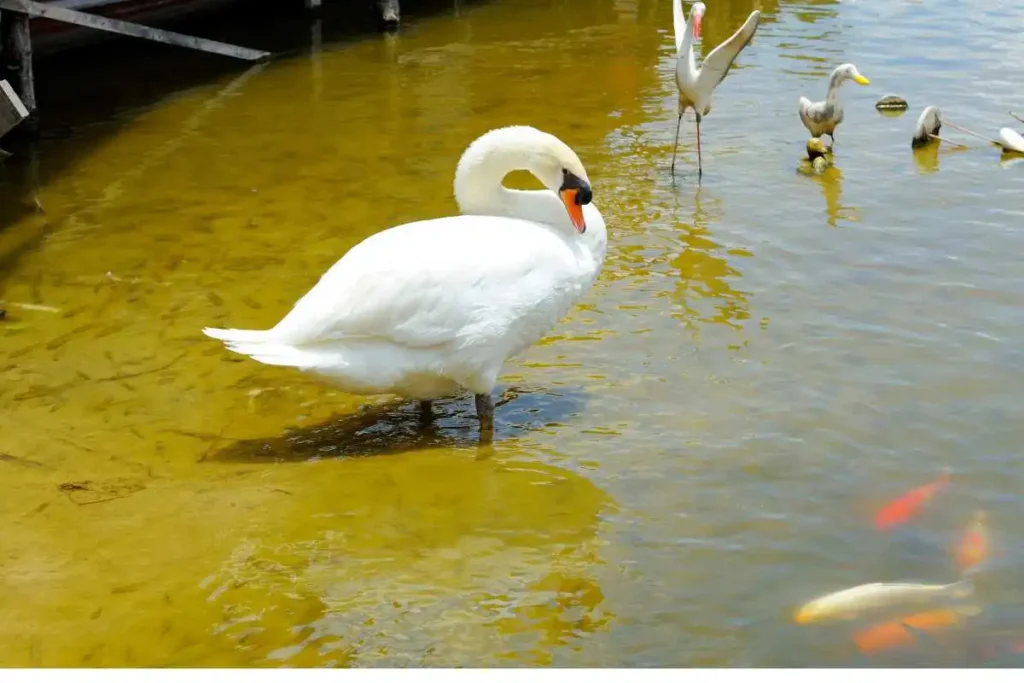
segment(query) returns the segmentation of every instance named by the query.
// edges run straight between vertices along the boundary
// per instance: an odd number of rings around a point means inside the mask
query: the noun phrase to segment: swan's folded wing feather
[[[357,246],[333,266],[273,330],[274,337],[298,346],[338,340],[377,339],[413,347],[427,347],[472,340],[477,333],[491,335],[512,324],[518,316],[556,294],[573,266],[571,251],[552,231],[515,219],[472,216],[461,216],[411,224],[380,233]]]
[[[736,58],[739,54],[753,38],[760,21],[760,11],[754,10],[746,21],[732,36],[709,53],[702,63],[699,78],[703,87],[704,82],[709,82],[712,89],[724,80]]]

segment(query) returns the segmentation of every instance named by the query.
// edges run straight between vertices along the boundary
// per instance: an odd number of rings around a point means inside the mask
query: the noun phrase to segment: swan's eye
[[[573,191],[574,203],[578,206],[589,204],[592,200],[592,190],[589,184],[581,179],[570,171],[563,169],[563,183],[559,190],[560,195],[566,191]]]

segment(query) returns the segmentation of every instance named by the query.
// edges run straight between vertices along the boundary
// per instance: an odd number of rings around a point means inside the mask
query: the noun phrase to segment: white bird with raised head
[[[692,42],[700,37],[702,20],[707,6],[702,2],[697,2],[692,5],[688,19],[684,19],[681,0],[673,0],[673,24],[677,54],[675,78],[678,90],[678,114],[671,167],[674,172],[681,119],[687,109],[691,107],[695,111],[698,162],[698,175],[702,176],[700,129],[701,119],[711,111],[713,90],[723,81],[736,58],[754,36],[761,16],[760,11],[754,10],[741,27],[728,39],[708,54],[698,69],[696,65]]]
[[[229,349],[266,364],[294,367],[323,376],[350,394],[395,394],[420,401],[429,416],[430,401],[466,390],[474,392],[482,439],[489,440],[493,433],[493,389],[505,360],[535,343],[563,317],[596,280],[605,258],[607,237],[604,219],[592,202],[592,187],[579,157],[557,137],[525,125],[492,130],[471,143],[456,166],[454,196],[463,215],[411,222],[379,232],[350,249],[270,330],[204,329],[206,335],[224,341]],[[513,170],[529,170],[548,189],[527,191],[504,188],[502,179]]]
[[[819,137],[827,133],[835,144],[834,132],[836,127],[842,122],[844,113],[838,98],[839,87],[847,80],[852,80],[861,85],[867,85],[871,82],[859,72],[856,66],[851,63],[846,63],[837,67],[831,74],[826,99],[822,101],[813,102],[806,97],[801,97],[799,101],[799,109],[801,121],[813,137]]]

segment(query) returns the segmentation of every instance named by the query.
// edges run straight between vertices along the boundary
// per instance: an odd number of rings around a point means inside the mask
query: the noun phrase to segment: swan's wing
[[[471,341],[475,335],[496,336],[513,326],[525,311],[532,310],[556,294],[576,265],[571,250],[552,230],[522,220],[480,216],[459,216],[407,224],[379,233],[356,246],[328,271],[271,332],[273,340],[298,346],[339,341],[381,341],[419,348]]]
[[[684,38],[686,27],[686,19],[683,12],[682,5],[682,0],[673,0],[673,24],[676,50],[678,55]]]
[[[754,10],[746,21],[731,37],[716,48],[703,60],[699,76],[700,87],[708,92],[719,84],[727,75],[735,59],[752,39],[759,24],[760,16],[760,11]]]

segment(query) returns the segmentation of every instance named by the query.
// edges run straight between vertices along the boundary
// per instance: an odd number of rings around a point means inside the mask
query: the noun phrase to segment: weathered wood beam
[[[31,117],[36,109],[32,48],[28,15],[15,13],[4,13],[2,51],[4,69],[7,77],[12,81],[23,105]]]
[[[30,112],[9,82],[5,80],[0,80],[0,138],[28,117]]]
[[[79,10],[105,6],[125,1],[123,0],[49,0],[48,4],[66,8]]]
[[[7,10],[35,17],[40,17],[114,33],[236,58],[251,61],[259,61],[270,56],[269,52],[237,46],[217,41],[190,36],[166,30],[149,27],[134,23],[41,3],[33,0],[0,0],[0,9]]]

